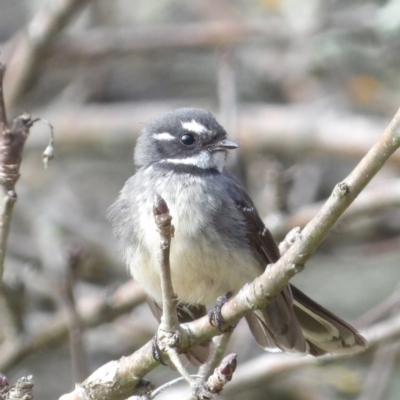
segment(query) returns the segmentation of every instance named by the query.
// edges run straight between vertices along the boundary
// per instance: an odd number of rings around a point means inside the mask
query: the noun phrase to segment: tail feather
[[[268,351],[279,351],[303,353],[318,356],[329,353],[338,354],[359,352],[366,348],[367,344],[366,340],[350,325],[312,300],[294,286],[290,285],[265,309],[256,311],[246,317],[250,329],[258,344]]]
[[[307,341],[318,347],[320,352],[329,353],[352,353],[364,350],[367,346],[367,341],[355,328],[320,305],[315,302],[295,287],[291,286],[294,298],[294,312],[301,325],[305,337]]]
[[[277,335],[271,330],[266,322],[267,318],[265,315],[264,310],[258,310],[253,313],[246,315],[246,320],[253,336],[261,347],[265,350],[271,352],[280,352],[282,351],[290,353],[308,353],[308,346],[306,341],[301,332],[295,334],[291,330],[291,334],[281,335]]]
[[[267,333],[273,340],[275,344],[273,347],[277,347],[283,351],[294,352],[300,352],[302,353],[307,351],[307,346],[299,323],[293,312],[293,298],[290,286],[287,286],[264,310],[258,310],[254,313],[258,320],[259,329]]]

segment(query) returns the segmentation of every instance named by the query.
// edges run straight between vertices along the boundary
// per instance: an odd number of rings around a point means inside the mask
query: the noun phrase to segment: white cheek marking
[[[183,122],[181,121],[182,126],[185,130],[193,132],[199,134],[203,133],[208,132],[208,129],[204,127],[204,126],[193,119],[189,122]]]
[[[198,155],[190,157],[177,159],[166,159],[161,161],[164,162],[176,164],[192,165],[202,169],[216,169],[221,173],[225,165],[226,153],[221,151],[213,153],[210,153],[206,151],[201,151]]]
[[[177,138],[167,132],[163,132],[163,133],[152,134],[152,137],[157,140],[170,141],[174,140]]]

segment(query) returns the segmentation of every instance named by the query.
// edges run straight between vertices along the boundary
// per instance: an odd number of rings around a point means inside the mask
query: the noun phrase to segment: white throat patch
[[[203,169],[216,169],[221,173],[225,165],[226,157],[226,152],[222,151],[211,153],[207,151],[202,151],[198,154],[190,157],[184,158],[180,158],[168,159],[162,160],[162,162],[171,163],[178,165],[191,165]]]

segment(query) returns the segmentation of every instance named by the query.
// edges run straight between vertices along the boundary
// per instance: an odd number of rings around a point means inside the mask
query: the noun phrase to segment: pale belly
[[[252,259],[236,250],[228,253],[216,254],[211,249],[207,243],[184,246],[180,245],[173,239],[171,245],[170,263],[173,287],[181,302],[208,305],[214,304],[218,296],[231,292],[236,293],[246,283],[251,281],[257,277],[258,273]],[[154,249],[153,253],[150,257],[141,252],[137,251],[130,264],[131,272],[134,278],[145,290],[148,294],[158,302],[161,302],[161,293],[159,276],[158,249]]]
[[[152,179],[152,167],[143,173],[144,182],[142,191],[135,200],[139,218],[135,223],[140,244],[125,250],[127,263],[134,278],[155,301],[161,302],[158,255],[160,251],[160,239],[156,228],[151,205],[155,193],[161,194],[169,207],[175,232],[171,242],[170,260],[173,288],[182,303],[213,305],[218,296],[231,292],[237,293],[244,284],[253,280],[261,273],[261,268],[248,249],[238,250],[237,241],[229,244],[229,240],[221,240],[213,226],[213,217],[221,205],[215,197],[211,198],[203,180],[193,176],[178,180],[173,173],[165,174],[163,180]]]
[[[214,304],[218,296],[231,292],[237,293],[244,284],[253,280],[260,274],[260,267],[247,249],[241,250],[217,245],[218,241],[213,239],[213,232],[207,224],[203,224],[193,219],[183,226],[177,222],[183,220],[179,214],[179,206],[174,208],[174,202],[166,195],[166,200],[169,205],[175,232],[171,242],[170,261],[172,280],[174,291],[179,297],[181,302],[210,305]],[[141,246],[128,249],[126,256],[131,273],[135,279],[154,300],[161,302],[161,295],[158,257],[160,250],[160,239],[156,229],[153,214],[148,210],[142,209],[140,223],[143,240]],[[194,231],[192,226],[201,226],[207,230],[207,235],[200,230]]]

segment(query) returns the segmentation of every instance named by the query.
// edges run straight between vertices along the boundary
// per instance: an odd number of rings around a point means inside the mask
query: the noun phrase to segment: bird
[[[173,288],[179,299],[178,314],[181,323],[196,319],[207,314],[207,307],[211,307],[227,295],[234,295],[247,283],[252,281],[264,272],[268,265],[276,262],[280,256],[279,249],[270,231],[264,224],[247,191],[238,179],[225,168],[228,153],[238,147],[238,143],[228,138],[226,131],[209,111],[196,108],[180,108],[155,117],[146,124],[139,135],[134,152],[135,174],[127,180],[117,199],[109,209],[108,216],[122,256],[133,277],[145,290],[152,313],[160,320],[162,313],[162,302],[158,254],[160,244],[153,213],[154,198],[157,194],[164,199],[169,209],[174,229],[170,252],[171,277]],[[360,352],[366,347],[367,341],[353,327],[308,297],[292,284],[288,284],[265,308],[252,312],[245,317],[251,332],[259,345],[266,351],[319,355]],[[208,343],[191,350],[188,359],[194,362],[204,363],[208,355]]]

